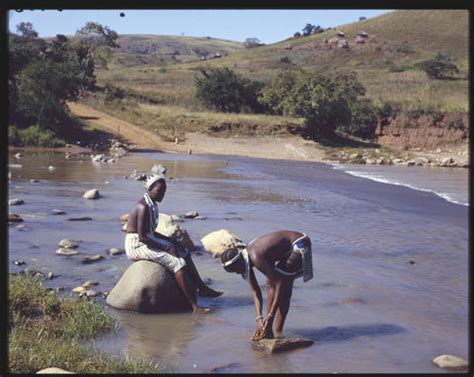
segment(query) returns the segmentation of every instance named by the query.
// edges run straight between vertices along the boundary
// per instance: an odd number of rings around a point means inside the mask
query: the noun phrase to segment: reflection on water
[[[23,168],[10,168],[9,198],[24,199],[24,205],[10,206],[9,210],[25,219],[22,227],[9,226],[9,260],[22,259],[27,263],[21,268],[9,262],[9,269],[15,272],[27,267],[54,272],[57,278],[45,282],[45,286],[64,287],[63,295],[68,296],[71,289],[89,280],[99,281],[98,292],[110,291],[131,262],[124,255],[110,256],[105,251],[112,247],[123,248],[124,238],[119,217],[129,211],[144,192],[143,182],[128,178],[133,171],[146,172],[157,162],[164,165],[170,178],[166,196],[159,209],[164,213],[181,214],[194,210],[207,219],[180,222],[199,249],[201,237],[225,227],[247,243],[257,236],[279,229],[294,229],[307,233],[313,241],[314,279],[305,284],[297,280],[283,334],[290,337],[302,336],[316,340],[312,347],[272,356],[252,350],[249,339],[255,327],[255,315],[250,288],[238,275],[225,273],[219,261],[204,253],[193,257],[201,276],[225,294],[217,299],[200,298],[200,303],[217,309],[212,315],[195,317],[189,313],[145,315],[108,309],[120,323],[121,331],[96,341],[101,348],[113,354],[127,354],[148,360],[158,360],[182,373],[328,373],[332,372],[373,373],[417,372],[438,373],[443,371],[430,364],[435,355],[448,352],[467,359],[468,325],[468,208],[447,202],[433,194],[354,177],[324,164],[229,157],[142,153],[124,157],[114,164],[94,164],[89,156],[73,155],[67,160],[62,153],[25,153],[18,161],[10,154],[10,163],[21,163]],[[65,238],[79,240],[78,256],[66,257],[54,255],[60,240]],[[95,201],[82,198],[83,192],[97,187],[103,197]],[[80,261],[85,254],[101,254],[102,261],[84,265]],[[91,221],[67,221],[78,217],[91,217]],[[52,209],[64,210],[65,215],[52,215]],[[264,286],[265,278],[257,271],[257,280]]]
[[[143,314],[128,312],[117,310],[111,310],[114,316],[125,330],[127,339],[127,353],[133,357],[149,361],[156,359],[165,361],[174,360],[183,354],[190,340],[196,338],[196,329],[198,325],[198,317],[188,313],[172,314]]]

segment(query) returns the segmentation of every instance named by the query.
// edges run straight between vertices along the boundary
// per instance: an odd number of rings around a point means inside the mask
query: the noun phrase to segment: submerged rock
[[[151,261],[140,260],[131,264],[108,295],[106,301],[108,305],[118,309],[140,312],[167,312],[190,311],[191,307],[177,283],[172,273],[159,264]]]
[[[52,215],[61,215],[66,214],[66,212],[62,210],[58,209],[53,209],[51,212]]]
[[[252,341],[252,347],[258,350],[261,350],[270,353],[282,352],[292,350],[294,349],[307,347],[313,345],[314,341],[310,339],[300,338],[277,338],[273,339],[264,339],[257,341]]]
[[[86,264],[101,260],[103,258],[102,255],[98,254],[90,256],[88,256],[82,259],[81,262],[81,263]]]
[[[96,281],[88,280],[90,281],[86,281],[82,286],[87,289],[93,286],[100,284]]]
[[[187,212],[184,216],[186,218],[195,218],[200,215],[199,214],[199,213],[195,211],[189,211],[191,212]]]

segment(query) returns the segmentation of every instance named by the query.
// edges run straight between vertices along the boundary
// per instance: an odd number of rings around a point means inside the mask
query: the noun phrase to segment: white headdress
[[[165,181],[166,179],[164,175],[165,174],[153,174],[148,176],[144,185],[144,186],[146,189],[148,191],[152,185],[156,182],[161,179]]]

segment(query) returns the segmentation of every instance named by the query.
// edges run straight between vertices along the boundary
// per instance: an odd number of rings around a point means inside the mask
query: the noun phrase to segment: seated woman
[[[143,260],[150,260],[158,263],[173,273],[179,286],[192,306],[193,312],[205,313],[209,312],[210,308],[198,306],[194,289],[188,285],[184,275],[187,275],[197,288],[198,295],[202,297],[219,297],[223,292],[214,290],[207,286],[202,280],[192,260],[188,250],[183,250],[173,243],[171,239],[156,232],[157,221],[159,217],[157,202],[161,202],[166,192],[166,181],[164,175],[150,175],[145,184],[146,191],[144,195],[136,204],[129,215],[127,225],[127,233],[125,241],[126,256],[132,261]]]

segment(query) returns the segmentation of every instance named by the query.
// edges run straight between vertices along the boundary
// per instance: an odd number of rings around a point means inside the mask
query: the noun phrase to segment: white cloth
[[[309,237],[304,233],[303,236],[292,242],[292,251],[300,253],[302,256],[302,270],[303,282],[313,279],[312,249],[311,244]],[[304,242],[305,239],[308,239],[307,243]]]

